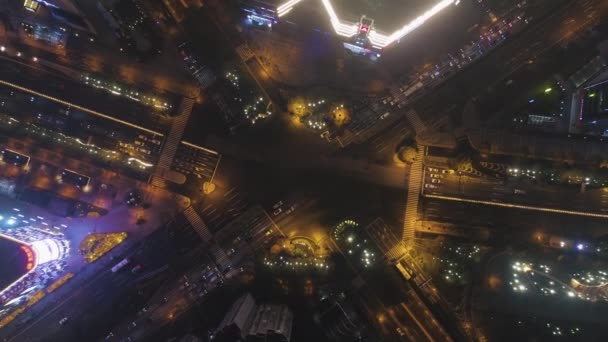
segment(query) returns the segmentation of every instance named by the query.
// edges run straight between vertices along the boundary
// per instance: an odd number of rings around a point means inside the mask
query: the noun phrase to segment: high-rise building
[[[246,331],[250,318],[253,314],[256,308],[256,304],[255,299],[250,295],[252,294],[247,293],[235,301],[217,329],[219,331],[223,330],[232,325],[236,326],[241,332]]]
[[[251,294],[247,293],[235,301],[216,330],[217,334],[219,340],[239,339],[245,341],[272,341],[289,342],[291,337],[293,318],[293,314],[286,305],[257,304]]]

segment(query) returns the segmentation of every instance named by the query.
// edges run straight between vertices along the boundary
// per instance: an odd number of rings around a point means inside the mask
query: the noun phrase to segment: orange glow
[[[34,252],[28,247],[24,245],[21,245],[20,248],[25,252],[27,260],[26,268],[28,271],[32,269],[34,267],[34,263],[35,259]]]

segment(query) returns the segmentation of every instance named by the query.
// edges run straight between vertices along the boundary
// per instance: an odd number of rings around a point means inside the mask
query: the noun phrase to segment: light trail
[[[87,108],[50,96],[28,88],[23,87],[13,83],[2,80],[0,80],[0,84],[25,92],[44,98],[51,101],[59,103],[63,105],[69,106],[88,113],[105,119],[113,121],[117,123],[149,133],[161,136],[164,136],[164,134],[131,123]]]
[[[145,167],[151,167],[155,165],[148,163],[147,163],[137,158],[131,157],[127,159],[129,162],[134,161]]]
[[[184,141],[181,141],[181,143],[187,146],[204,151],[215,155],[218,155],[219,153],[215,151],[208,149],[198,145]]]
[[[598,218],[608,218],[608,214],[601,214],[589,212],[585,212],[550,208],[513,204],[496,202],[481,200],[466,199],[462,198],[448,196],[427,194],[423,194],[425,197],[450,201],[454,201],[461,202],[494,206],[509,208],[526,210],[533,211],[539,211],[551,213],[560,214],[579,216]]]

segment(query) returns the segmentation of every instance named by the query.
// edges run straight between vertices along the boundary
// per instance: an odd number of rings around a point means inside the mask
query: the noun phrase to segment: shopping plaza
[[[54,227],[45,222],[43,217],[25,217],[18,208],[1,210],[0,219],[0,270],[0,317],[14,307],[23,303],[38,290],[43,289],[62,275],[66,259],[70,252],[70,246],[68,241],[60,231],[60,227]]]

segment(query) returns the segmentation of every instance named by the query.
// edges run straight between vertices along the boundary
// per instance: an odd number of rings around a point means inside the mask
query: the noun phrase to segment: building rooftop
[[[27,260],[25,252],[20,248],[20,244],[4,237],[0,236],[0,291],[1,291],[28,272],[27,267],[26,269]]]

